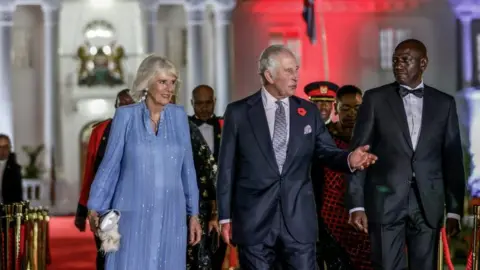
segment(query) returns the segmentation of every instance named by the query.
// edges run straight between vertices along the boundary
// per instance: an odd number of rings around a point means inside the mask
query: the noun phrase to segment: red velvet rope
[[[445,227],[444,226],[441,230],[441,237],[443,246],[443,250],[445,263],[446,263],[449,270],[454,270],[454,267],[451,258],[450,250],[449,249],[448,240]]]
[[[473,254],[471,249],[470,252],[469,252],[467,261],[466,270],[471,270],[473,265]]]

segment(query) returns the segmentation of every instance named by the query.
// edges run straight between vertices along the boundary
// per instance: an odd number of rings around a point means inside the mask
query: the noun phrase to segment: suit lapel
[[[423,106],[422,111],[422,117],[419,136],[418,138],[417,149],[418,150],[420,145],[425,139],[428,129],[429,131],[429,125],[434,121],[432,121],[435,116],[435,101],[432,95],[432,90],[428,86],[424,86]]]
[[[413,150],[412,142],[410,137],[407,119],[405,109],[402,98],[398,93],[398,84],[394,84],[391,89],[391,93],[386,94],[386,98],[395,117],[395,118],[399,125],[403,135],[409,146]]]
[[[256,139],[257,143],[263,154],[266,160],[274,170],[278,172],[278,166],[276,162],[275,156],[272,144],[272,141],[269,129],[265,111],[261,96],[261,91],[258,91],[248,102],[251,106],[248,111],[248,116],[252,131]]]
[[[283,167],[283,172],[286,172],[291,165],[295,157],[303,142],[304,130],[305,127],[308,123],[307,119],[307,115],[302,116],[297,112],[300,107],[299,101],[293,97],[289,97],[289,114],[290,118],[289,125],[289,139],[287,151],[287,155],[285,163]]]

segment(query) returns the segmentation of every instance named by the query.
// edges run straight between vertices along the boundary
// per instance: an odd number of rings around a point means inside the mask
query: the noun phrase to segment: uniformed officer
[[[304,91],[311,101],[316,104],[321,114],[322,119],[325,121],[325,125],[331,122],[331,115],[334,107],[334,103],[336,98],[336,93],[339,88],[338,85],[328,81],[318,81],[310,83],[304,87]]]

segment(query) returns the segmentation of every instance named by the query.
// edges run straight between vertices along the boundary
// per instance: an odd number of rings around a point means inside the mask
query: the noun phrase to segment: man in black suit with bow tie
[[[393,55],[393,69],[396,82],[370,90],[365,93],[359,110],[351,144],[352,147],[366,144],[371,145],[371,152],[379,157],[376,165],[350,176],[348,188],[347,204],[350,212],[350,224],[370,235],[374,269],[394,270],[407,269],[437,270],[437,254],[440,230],[443,225],[445,208],[447,213],[447,234],[456,236],[460,229],[459,223],[463,212],[465,185],[463,159],[455,101],[453,97],[425,84],[422,77],[428,63],[427,50],[424,44],[418,40],[410,39],[402,42],[397,46]]]
[[[216,100],[213,88],[207,85],[199,85],[193,89],[191,103],[194,110],[194,115],[189,117],[189,120],[195,124],[198,128],[210,149],[214,157],[216,162],[218,162],[218,156],[220,144],[221,134],[223,123],[223,119],[214,114],[215,104]],[[211,260],[212,264],[212,270],[221,270],[227,247],[224,242],[220,241],[218,248],[212,256]]]

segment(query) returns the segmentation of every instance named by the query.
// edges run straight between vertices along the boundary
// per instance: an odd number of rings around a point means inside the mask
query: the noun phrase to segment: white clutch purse
[[[98,236],[101,241],[101,250],[106,253],[119,251],[120,244],[120,240],[121,236],[118,230],[118,225],[121,215],[118,210],[110,210],[101,216],[99,221]]]

